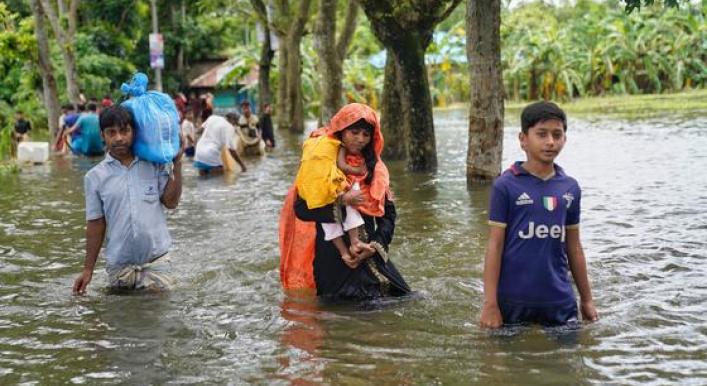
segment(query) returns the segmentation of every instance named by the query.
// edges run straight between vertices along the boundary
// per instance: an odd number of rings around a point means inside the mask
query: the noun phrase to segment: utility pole
[[[157,9],[156,0],[150,0],[151,6],[152,24],[153,34],[157,35],[159,32],[158,28],[158,24]],[[157,91],[162,91],[162,87],[161,68],[160,66],[154,66],[155,72],[155,86]]]

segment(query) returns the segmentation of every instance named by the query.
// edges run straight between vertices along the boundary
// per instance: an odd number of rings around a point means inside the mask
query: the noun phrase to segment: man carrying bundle
[[[182,192],[181,149],[173,159],[173,173],[171,179],[164,166],[138,158],[133,152],[133,143],[135,136],[135,124],[131,113],[122,106],[115,105],[107,108],[100,116],[101,136],[105,142],[107,153],[104,160],[90,170],[84,178],[86,207],[86,254],[83,271],[76,279],[73,286],[73,294],[84,295],[91,279],[102,244],[106,240],[104,252],[106,259],[109,284],[112,289],[149,290],[164,290],[170,287],[174,281],[166,274],[169,267],[168,251],[171,245],[171,239],[167,227],[164,208],[173,209],[177,207]]]

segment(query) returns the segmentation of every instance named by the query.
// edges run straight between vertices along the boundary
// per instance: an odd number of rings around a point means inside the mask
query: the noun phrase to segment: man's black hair
[[[371,184],[374,174],[374,170],[378,160],[374,151],[375,139],[373,131],[374,129],[373,125],[371,124],[363,118],[346,127],[344,130],[350,129],[363,129],[369,133],[371,139],[368,145],[363,148],[361,152],[365,160],[366,166],[368,170],[368,174],[365,180],[367,184]],[[340,140],[342,138],[343,132],[343,130],[336,133]]]
[[[240,114],[234,112],[230,112],[226,114],[225,117],[229,123],[230,123],[233,125],[237,125],[240,118]]]
[[[119,105],[114,105],[107,108],[100,114],[99,123],[101,131],[103,131],[107,128],[115,126],[122,128],[126,128],[129,124],[134,129],[133,118],[129,111],[125,108]]]
[[[558,120],[562,122],[564,131],[567,131],[567,121],[565,112],[560,107],[554,103],[545,101],[539,101],[526,106],[521,113],[521,129],[523,133],[527,134],[530,127],[532,127],[541,122],[549,120]]]
[[[65,104],[61,107],[64,109],[69,110],[73,110],[74,108],[72,104]]]
[[[90,102],[87,106],[88,110],[94,112],[97,110],[97,106],[96,103]]]
[[[79,104],[78,107],[78,111],[80,112],[84,112],[86,109],[86,105],[84,104]]]

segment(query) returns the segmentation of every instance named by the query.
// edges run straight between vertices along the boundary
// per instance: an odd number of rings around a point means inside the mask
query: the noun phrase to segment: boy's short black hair
[[[93,111],[93,112],[97,111],[97,107],[96,103],[91,102],[89,103],[88,103],[87,107],[89,111]]]
[[[84,112],[86,109],[86,105],[84,104],[79,104],[78,107],[78,111],[80,112]]]
[[[125,108],[119,105],[113,105],[105,109],[100,116],[99,123],[101,131],[103,131],[107,128],[117,126],[121,128],[125,128],[129,125],[134,128],[133,120],[132,116],[129,111]]]
[[[61,107],[64,109],[69,110],[73,110],[74,108],[72,104],[65,104]]]
[[[558,120],[562,122],[564,131],[567,132],[567,121],[565,112],[560,107],[554,103],[545,101],[539,101],[526,106],[521,113],[521,129],[523,133],[527,134],[530,127],[534,127],[537,123],[549,120]]]

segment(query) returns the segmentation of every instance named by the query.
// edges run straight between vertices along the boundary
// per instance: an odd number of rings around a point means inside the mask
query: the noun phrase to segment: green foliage
[[[0,160],[9,153],[9,139],[15,111],[23,111],[32,122],[33,127],[38,129],[46,126],[46,115],[41,98],[41,79],[34,64],[36,60],[36,40],[34,36],[34,20],[30,17],[24,17],[19,14],[8,9],[4,3],[0,2],[0,127],[4,130],[2,135],[5,141],[0,140]]]
[[[704,7],[684,2],[676,9],[651,5],[651,0],[630,0],[599,3],[588,0],[578,0],[575,4],[555,7],[539,3],[525,4],[517,8],[504,10],[502,17],[502,59],[506,94],[511,100],[540,98],[567,99],[592,95],[665,92],[704,87],[707,79],[707,31]],[[165,66],[163,80],[165,92],[175,92],[187,86],[189,68],[204,59],[235,58],[239,64],[223,85],[229,86],[257,64],[260,52],[255,29],[256,17],[249,0],[185,0],[185,16],[181,15],[181,0],[159,0],[159,25],[165,40]],[[149,0],[102,0],[99,7],[95,2],[81,1],[75,47],[81,89],[85,96],[99,98],[108,92],[115,99],[119,97],[118,87],[136,71],[149,72],[148,39],[151,28]],[[47,126],[41,97],[41,78],[37,70],[37,52],[31,13],[26,0],[0,1],[0,128],[10,127],[15,110],[24,110],[36,129]],[[465,51],[465,7],[459,6],[437,28],[438,35],[428,49],[430,85],[434,104],[443,105],[469,100],[468,66],[456,54]],[[344,95],[347,101],[361,101],[377,106],[382,92],[383,69],[374,67],[368,60],[383,48],[373,35],[368,19],[361,13],[344,65]],[[302,42],[303,90],[308,117],[318,117],[320,94],[318,58],[313,46],[312,33],[307,33]],[[50,49],[61,102],[67,100],[62,56],[51,31],[49,27]],[[400,14],[409,11],[408,18],[422,16],[417,9],[407,9],[403,4],[392,12]],[[277,57],[272,66],[273,96],[278,85]],[[177,72],[177,56],[181,47],[184,55],[184,72]],[[278,24],[281,2],[275,2],[274,24]],[[671,5],[676,0],[663,0],[662,5]]]
[[[661,7],[648,7],[628,15],[623,8],[612,5],[579,0],[575,6],[554,7],[539,3],[527,4],[513,11],[506,11],[502,18],[502,55],[506,92],[511,99],[567,99],[585,95],[656,93],[704,86],[707,75],[704,50],[707,32],[704,13],[696,9],[665,9]]]
[[[8,158],[10,154],[11,146],[11,134],[13,129],[12,122],[12,112],[9,106],[5,102],[0,101],[0,162]]]

